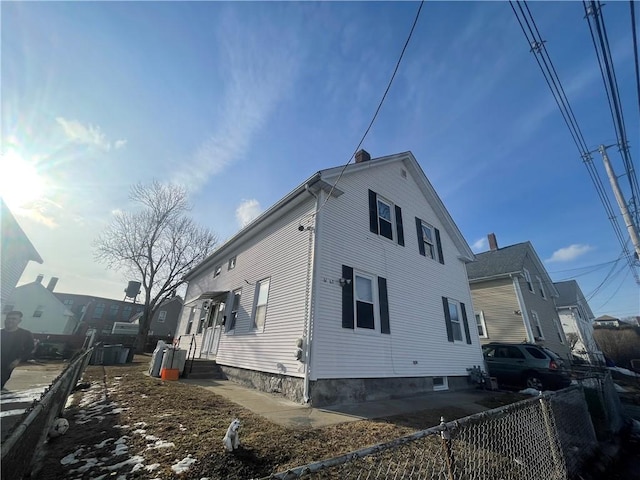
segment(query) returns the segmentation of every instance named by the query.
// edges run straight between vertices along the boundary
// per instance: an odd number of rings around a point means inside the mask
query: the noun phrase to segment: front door
[[[210,310],[203,338],[201,356],[210,357],[215,357],[220,340],[221,330],[221,324],[223,317],[225,305],[224,301],[219,303],[214,304]]]

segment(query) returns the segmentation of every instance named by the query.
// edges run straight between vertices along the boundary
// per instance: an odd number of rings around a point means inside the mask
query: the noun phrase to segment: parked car
[[[571,384],[570,374],[563,361],[559,356],[547,348],[527,343],[516,344],[508,343],[492,343],[481,346],[490,377],[496,377],[499,384],[514,386],[522,386],[539,390],[543,390],[565,388]]]

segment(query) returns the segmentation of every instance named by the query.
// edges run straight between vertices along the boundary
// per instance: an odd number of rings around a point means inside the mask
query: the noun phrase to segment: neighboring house
[[[560,295],[555,302],[562,326],[573,354],[592,364],[601,364],[604,360],[603,355],[596,343],[593,336],[593,323],[594,316],[578,284],[574,279],[567,281],[553,283]]]
[[[521,243],[498,249],[495,234],[489,234],[489,242],[490,250],[476,255],[476,261],[467,265],[467,268],[475,312],[477,330],[483,344],[491,342],[525,342],[534,343],[547,347],[566,359],[572,358],[553,300],[559,294],[530,242]]]
[[[3,313],[13,310],[18,310],[22,312],[23,316],[20,327],[30,331],[35,334],[73,334],[77,321],[72,312],[52,294],[58,279],[52,276],[46,289],[42,283],[43,275],[38,275],[35,281],[15,288],[11,297],[10,303],[3,305]]]
[[[164,301],[154,315],[150,325],[149,336],[166,337],[173,338],[176,332],[183,304],[183,299],[179,296],[175,296]],[[139,323],[142,312],[135,314],[131,319],[131,323]]]
[[[593,327],[615,327],[617,328],[624,324],[619,319],[608,315],[603,315],[593,320]]]
[[[214,357],[227,377],[262,390],[281,393],[296,401],[311,401],[315,406],[389,397],[400,394],[468,387],[468,368],[484,364],[477,332],[467,317],[473,312],[465,264],[473,260],[473,253],[411,152],[373,159],[363,149],[357,153],[355,164],[318,171],[253,221],[186,275],[188,283],[179,334],[195,334],[200,357]],[[188,348],[189,338],[182,337],[182,347]]]
[[[26,267],[29,261],[35,261],[41,264],[44,262],[16,220],[2,199],[0,198],[1,231],[0,256],[0,303],[5,311],[4,305],[10,301],[11,295]]]
[[[106,334],[111,333],[114,322],[130,322],[134,315],[143,311],[143,305],[125,301],[87,295],[55,292],[54,294],[66,307],[72,311],[78,320],[78,324],[77,333],[84,334],[89,327],[95,329],[100,333]]]

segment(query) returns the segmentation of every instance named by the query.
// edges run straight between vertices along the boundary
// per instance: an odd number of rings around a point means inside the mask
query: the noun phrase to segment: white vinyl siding
[[[317,267],[314,277],[315,286],[311,380],[326,378],[365,378],[421,376],[467,376],[466,368],[483,363],[476,328],[470,328],[472,344],[448,342],[442,297],[453,298],[465,304],[468,319],[473,323],[473,311],[465,265],[459,259],[460,253],[453,243],[447,230],[410,174],[404,179],[401,173],[404,164],[392,163],[349,175],[347,171],[338,184],[344,194],[337,198],[330,198],[319,214],[317,233],[319,237]],[[338,281],[342,276],[342,264],[352,267],[355,273],[364,272],[387,280],[390,334],[358,335],[342,326],[342,288]],[[412,219],[410,232],[414,232],[413,219],[417,217],[440,231],[443,253],[446,263],[422,261],[416,233],[408,234],[408,221],[404,223],[404,246],[381,240],[379,235],[371,232],[368,203],[368,189],[393,204],[401,206],[404,219]],[[321,202],[327,197],[322,193]],[[377,306],[373,309],[379,314]]]
[[[301,377],[305,374],[300,364],[291,353],[298,339],[304,337],[305,296],[307,289],[307,271],[313,260],[309,255],[309,231],[299,232],[300,218],[310,218],[315,208],[315,199],[304,191],[300,197],[282,210],[279,217],[266,227],[259,226],[240,241],[217,250],[220,258],[213,256],[211,260],[212,268],[205,269],[189,282],[185,298],[187,303],[206,292],[230,292],[222,301],[227,301],[226,328],[221,337],[216,359],[217,364],[278,374],[286,370],[286,375]],[[264,331],[254,329],[254,310],[259,292],[255,287],[248,287],[265,278],[269,278],[268,304]],[[232,257],[238,258],[233,269],[226,271],[217,278],[213,278],[213,265],[224,264]],[[236,314],[232,313],[233,292],[243,287]],[[181,321],[186,325],[187,319],[184,314]],[[197,340],[199,346],[202,341],[201,335]]]

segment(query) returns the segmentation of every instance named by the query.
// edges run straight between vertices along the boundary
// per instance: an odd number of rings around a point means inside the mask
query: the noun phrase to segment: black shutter
[[[461,302],[461,308],[464,327],[464,328],[466,339],[467,344],[471,344],[472,342],[470,334],[469,326],[467,317],[465,304]]]
[[[379,303],[380,311],[381,333],[386,334],[390,334],[389,310],[388,303],[387,283],[385,278],[381,277],[378,277],[378,283]]]
[[[403,225],[402,216],[402,212],[400,207],[396,205],[395,208],[396,225],[397,233],[397,243],[402,246],[406,245],[405,244],[404,239]]]
[[[441,241],[440,234],[439,230],[438,229],[434,227],[436,239],[437,247],[438,254],[440,263],[443,264],[445,263],[444,260]]]
[[[422,220],[417,217],[415,217],[417,235],[418,241],[419,251],[422,256],[426,256],[425,248],[424,244],[422,228]]]
[[[378,234],[378,222],[377,199],[377,194],[373,191],[369,189],[369,207],[370,227],[370,231],[373,233]]]
[[[445,320],[447,334],[447,338],[449,342],[454,342],[453,332],[452,330],[451,319],[449,310],[449,306],[447,297],[442,297]]]
[[[342,268],[342,277],[346,280],[350,280],[350,282],[344,284],[342,288],[342,327],[347,328],[354,329],[354,289],[353,268],[343,265]]]

